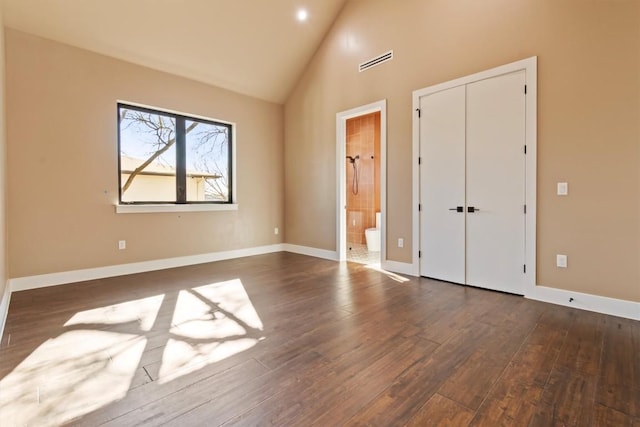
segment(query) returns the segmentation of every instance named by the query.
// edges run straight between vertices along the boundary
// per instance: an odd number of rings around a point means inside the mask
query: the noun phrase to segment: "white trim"
[[[237,258],[283,251],[283,244],[281,244],[242,249],[157,260],[78,270],[9,279],[11,293],[13,292],[72,283],[98,279],[165,269]]]
[[[412,138],[413,142],[412,147],[412,202],[411,206],[412,216],[412,252],[411,256],[412,262],[412,272],[414,276],[420,276],[420,261],[418,256],[420,248],[420,225],[419,220],[420,216],[418,207],[420,202],[420,168],[418,163],[420,156],[420,123],[419,118],[416,113],[419,109],[420,105],[420,96],[417,91],[413,91],[413,96],[412,115],[413,113],[412,128]]]
[[[9,282],[7,281],[5,284],[5,289],[3,294],[0,300],[0,344],[2,341],[3,335],[9,308],[11,296],[11,291]]]
[[[635,302],[588,294],[541,286],[536,286],[532,292],[525,294],[525,298],[579,309],[636,320],[640,320],[640,302]],[[569,301],[572,297],[573,301]]]
[[[233,211],[238,210],[238,204],[152,204],[144,205],[134,204],[130,205],[124,204],[115,204],[115,212],[119,214],[142,213],[180,212],[223,211]]]
[[[411,263],[407,263],[385,260],[387,261],[381,262],[381,266],[383,270],[407,275],[412,276],[417,276],[413,270],[413,266]]]
[[[339,261],[337,252],[321,249],[310,247],[302,246],[291,244],[283,244],[283,251],[310,256],[333,261]]]
[[[412,264],[415,275],[420,275],[420,268],[418,254],[420,246],[419,214],[417,208],[420,201],[419,189],[420,179],[418,161],[420,154],[419,138],[420,134],[420,124],[416,112],[420,105],[420,97],[455,87],[521,70],[525,70],[525,82],[527,86],[525,143],[527,147],[526,164],[526,181],[525,198],[527,206],[525,233],[525,262],[526,266],[524,294],[533,293],[536,286],[536,220],[537,208],[536,199],[537,175],[537,57],[532,57],[495,68],[422,89],[413,92],[413,173],[412,198],[413,196],[412,213],[413,245]]]
[[[233,203],[236,211],[238,207],[237,204],[239,201],[238,197],[237,170],[237,127],[235,123],[228,123],[232,126],[231,149],[231,197],[229,201]]]
[[[380,232],[381,240],[381,264],[386,260],[386,234],[387,164],[387,112],[386,99],[344,111],[336,114],[336,160],[337,182],[336,227],[336,248],[337,260],[346,261],[346,164],[345,160],[346,154],[346,123],[348,119],[373,113],[380,112],[380,190],[381,228]]]

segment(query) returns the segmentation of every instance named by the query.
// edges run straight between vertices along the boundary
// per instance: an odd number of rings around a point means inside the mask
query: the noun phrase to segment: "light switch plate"
[[[563,196],[568,195],[568,183],[566,182],[558,182],[557,185],[557,195],[559,195]]]

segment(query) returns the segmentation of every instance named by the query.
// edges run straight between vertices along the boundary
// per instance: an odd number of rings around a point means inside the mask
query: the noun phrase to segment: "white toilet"
[[[369,228],[365,230],[365,235],[367,246],[368,252],[379,252],[381,247],[381,232],[380,228],[381,218],[381,213],[376,211],[376,228]]]

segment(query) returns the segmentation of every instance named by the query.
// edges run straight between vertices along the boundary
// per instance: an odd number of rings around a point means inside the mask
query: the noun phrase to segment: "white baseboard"
[[[5,283],[5,288],[3,293],[0,299],[0,343],[2,340],[5,326],[11,297],[11,292],[9,282]]]
[[[530,299],[596,312],[636,320],[640,320],[640,302],[636,302],[611,298],[547,287],[541,286],[536,286],[531,293],[527,293],[525,297]]]
[[[333,251],[315,248],[309,247],[290,244],[283,244],[283,250],[289,252],[305,255],[311,256],[334,261],[338,261],[338,255],[336,251]]]
[[[396,273],[398,273],[413,276],[417,276],[414,271],[413,264],[387,260],[381,263],[382,269]]]
[[[277,244],[273,245],[173,258],[79,270],[47,274],[9,279],[4,292],[0,299],[0,341],[3,333],[12,292],[98,279],[165,269],[224,260],[284,251],[306,255],[334,261],[338,260],[338,252],[290,244]],[[640,320],[640,302],[634,302],[540,286],[536,286],[533,290],[525,295],[526,298],[591,311],[637,320]],[[417,275],[413,264],[386,260],[382,264],[382,268],[388,271],[413,276]]]
[[[87,269],[78,270],[9,279],[10,292],[13,292],[98,279],[165,269],[231,259],[277,252],[282,252],[283,244],[272,245],[227,251],[172,258],[117,265]]]

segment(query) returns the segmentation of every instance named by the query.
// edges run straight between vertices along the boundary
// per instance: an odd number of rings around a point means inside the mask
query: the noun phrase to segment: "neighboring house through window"
[[[120,204],[148,204],[233,203],[232,184],[232,124],[225,123],[120,103],[118,107],[118,130],[120,198]]]

